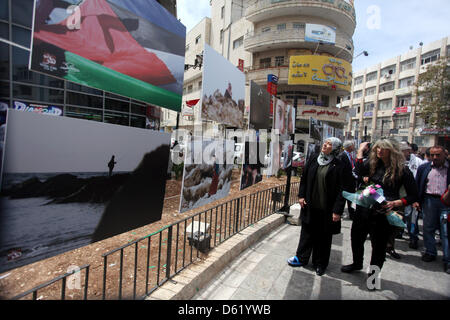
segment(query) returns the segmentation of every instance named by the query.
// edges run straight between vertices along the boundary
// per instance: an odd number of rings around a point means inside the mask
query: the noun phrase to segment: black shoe
[[[316,268],[316,273],[318,276],[322,276],[325,272],[325,268],[324,268],[320,266],[319,266],[317,267]]]
[[[362,265],[357,265],[353,263],[352,264],[343,266],[341,268],[341,272],[348,273],[352,273],[350,272],[362,270]]]
[[[416,240],[410,240],[409,244],[409,248],[417,250],[418,248],[418,241]]]
[[[401,259],[401,256],[392,248],[388,249],[385,251],[390,254],[390,256],[394,258],[395,259]]]
[[[436,256],[428,254],[429,253],[425,253],[422,257],[422,261],[427,262],[431,262],[435,260],[436,258]]]
[[[448,263],[444,263],[444,272],[447,272],[445,273],[450,274],[450,264]]]

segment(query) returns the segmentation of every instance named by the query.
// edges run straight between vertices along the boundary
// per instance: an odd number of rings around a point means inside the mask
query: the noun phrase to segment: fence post
[[[168,229],[167,248],[166,270],[166,278],[169,279],[170,277],[171,259],[172,240],[172,232],[173,226],[171,225]]]
[[[238,223],[239,225],[239,217],[240,211],[239,213],[240,205],[240,197],[239,199],[238,197],[237,202],[235,209],[235,228],[234,232],[235,234],[237,233],[239,228]]]

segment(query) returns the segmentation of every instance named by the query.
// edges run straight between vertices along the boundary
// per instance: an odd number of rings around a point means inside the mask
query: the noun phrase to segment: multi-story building
[[[157,129],[159,128],[160,108],[149,105],[145,103],[122,96],[84,86],[68,81],[37,73],[28,69],[30,50],[34,0],[2,0],[0,4],[0,101],[12,107],[16,102],[26,104],[33,104],[56,107],[62,110],[64,116],[135,127]],[[169,12],[176,15],[176,0],[158,0]]]
[[[381,137],[393,136],[397,139],[412,142],[424,149],[437,143],[450,148],[448,127],[441,130],[427,130],[423,120],[419,115],[421,110],[416,107],[415,83],[421,73],[425,72],[427,66],[443,57],[450,57],[450,36],[440,40],[411,49],[407,52],[360,71],[354,72],[354,76],[351,95],[343,99],[342,108],[349,110],[350,118],[346,131],[352,134],[357,139],[374,141]]]
[[[352,63],[353,56],[353,43],[352,38],[356,25],[356,21],[353,1],[339,0],[331,2],[314,0],[306,1],[286,0],[282,1],[260,0],[211,0],[211,20],[205,19],[188,32],[186,47],[186,64],[193,64],[194,57],[201,49],[196,42],[198,37],[204,37],[204,41],[236,66],[243,64],[248,86],[251,80],[264,87],[267,86],[268,75],[272,74],[278,77],[278,88],[276,96],[293,104],[297,109],[297,135],[303,134],[302,139],[309,136],[309,119],[311,115],[337,128],[343,128],[346,123],[346,112],[336,107],[342,97],[350,93],[351,69],[346,71],[349,76],[347,89],[336,85],[332,82],[311,81],[311,73],[306,83],[294,84],[289,82],[290,60],[292,56],[302,56],[304,64],[315,63],[318,57],[326,57],[330,73],[334,71],[332,64]],[[198,84],[201,80],[201,70],[188,69],[185,73],[183,104],[194,99],[200,99],[201,92]],[[163,113],[165,126],[171,128],[176,127],[176,116],[172,111]],[[195,120],[189,124],[184,120],[179,122],[179,127],[189,127]],[[249,85],[246,96],[246,107],[250,105]],[[327,41],[319,39],[326,33],[332,37]],[[315,30],[316,34],[319,38],[311,39],[311,30]],[[320,69],[327,68],[326,65],[321,65]],[[193,112],[198,115],[198,109]]]

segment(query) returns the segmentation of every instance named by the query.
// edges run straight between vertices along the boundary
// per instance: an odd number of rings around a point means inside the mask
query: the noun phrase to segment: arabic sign
[[[300,85],[331,86],[335,86],[348,92],[351,92],[352,67],[347,61],[331,57],[323,56],[304,55],[300,56],[291,56],[290,61],[288,85]]]
[[[336,28],[328,26],[321,25],[315,24],[306,24],[305,29],[305,41],[310,42],[320,42],[330,44],[335,44],[336,38]]]
[[[449,135],[450,133],[450,127],[446,127],[448,128],[426,128],[421,130],[420,134],[423,135]]]
[[[395,114],[402,113],[410,113],[411,111],[411,106],[405,106],[403,107],[398,107],[393,110],[394,115]]]
[[[15,109],[21,111],[31,112],[49,115],[56,116],[62,116],[63,114],[63,109],[62,107],[52,106],[33,104],[29,104],[24,102],[18,101],[14,101],[13,105],[13,109]]]
[[[325,108],[316,107],[312,108],[299,106],[298,109],[298,113],[301,118],[305,119],[309,119],[309,117],[314,116],[314,118],[316,118],[320,120],[327,121],[331,119],[329,118],[333,118],[333,121],[343,122],[346,121],[346,115],[347,113],[337,108],[329,108],[323,107]]]

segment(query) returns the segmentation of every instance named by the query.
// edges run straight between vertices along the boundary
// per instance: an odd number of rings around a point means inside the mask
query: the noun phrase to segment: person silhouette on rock
[[[115,157],[113,154],[109,162],[108,163],[109,173],[109,177],[113,176],[112,175],[112,172],[116,163],[118,162],[115,161]]]

